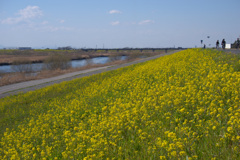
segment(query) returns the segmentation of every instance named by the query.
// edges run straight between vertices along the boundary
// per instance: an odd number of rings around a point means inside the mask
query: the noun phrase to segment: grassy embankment
[[[209,50],[193,49],[180,52],[154,60],[109,72],[63,83],[25,94],[5,98],[0,100],[0,122],[1,126],[0,159],[12,158],[33,159],[85,159],[105,159],[109,158],[126,159],[240,159],[240,105],[239,101],[240,97],[240,56]]]

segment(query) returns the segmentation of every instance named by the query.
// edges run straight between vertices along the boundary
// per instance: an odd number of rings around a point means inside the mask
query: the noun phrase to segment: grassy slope
[[[214,157],[221,158],[233,158],[240,157],[237,153],[239,140],[239,94],[239,57],[229,54],[223,54],[206,50],[188,50],[152,61],[117,70],[56,85],[30,93],[6,98],[0,100],[0,119],[2,140],[1,144],[10,154],[3,154],[0,149],[0,155],[14,155],[17,151],[9,151],[10,145],[24,142],[30,145],[25,148],[18,148],[18,152],[24,153],[20,156],[31,159],[34,155],[39,158],[47,157],[70,158],[74,157],[103,158],[112,157],[136,159],[163,158],[186,158],[186,156],[194,158],[207,159]],[[12,134],[18,141],[13,140],[9,142]],[[29,135],[26,140],[22,134]],[[48,149],[49,145],[53,147],[50,152]],[[70,143],[69,139],[76,139]],[[78,153],[76,149],[81,149]],[[44,133],[45,137],[41,137]]]

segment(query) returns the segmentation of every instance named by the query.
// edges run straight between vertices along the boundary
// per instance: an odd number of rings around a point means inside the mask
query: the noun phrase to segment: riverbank
[[[113,70],[124,67],[139,63],[158,58],[163,56],[172,54],[176,52],[179,52],[179,50],[175,50],[177,51],[173,51],[166,53],[158,54],[158,55],[140,59],[136,59],[131,61],[126,61],[118,62],[118,64],[110,64],[103,66],[93,66],[90,68],[70,73],[66,73],[62,75],[59,74],[59,76],[55,77],[31,80],[31,81],[12,84],[11,85],[7,85],[0,87],[0,98],[2,98],[10,95],[14,95],[20,93],[24,93],[30,91],[31,91],[42,88],[48,86],[65,81],[69,81],[74,79],[76,78],[80,78],[100,73]]]
[[[107,66],[112,65],[116,65],[133,61],[138,59],[142,57],[149,57],[165,53],[165,50],[147,51],[140,52],[134,51],[108,51],[106,54],[102,51],[91,52],[91,51],[87,52],[79,50],[70,50],[65,51],[53,50],[32,50],[28,51],[10,50],[0,50],[0,56],[7,56],[0,60],[3,63],[9,63],[15,61],[17,57],[19,62],[24,60],[24,62],[29,63],[27,66],[28,67],[35,72],[30,72],[26,73],[25,71],[13,73],[7,73],[6,70],[8,69],[3,69],[6,71],[0,71],[0,86],[1,86],[33,80],[48,78],[68,73],[84,70],[92,68]],[[86,64],[81,66],[79,65],[76,67],[71,67],[63,70],[59,69],[49,70],[39,70],[34,69],[32,62],[41,62],[43,57],[48,57],[55,54],[67,56],[74,60],[80,59],[84,59],[86,62]],[[94,59],[94,57],[109,57],[110,61],[104,64],[100,63],[92,63],[91,59]],[[121,56],[125,56],[128,58],[124,60],[117,58]],[[11,69],[11,66],[7,66],[9,68]],[[10,58],[6,60],[6,57]],[[6,66],[0,66],[1,67],[6,67]],[[37,64],[37,65],[39,69],[39,65]]]
[[[3,86],[11,84],[23,82],[28,81],[41,79],[53,77],[69,73],[81,71],[93,68],[95,68],[107,66],[116,65],[133,61],[138,59],[140,58],[133,58],[135,59],[118,60],[107,63],[101,64],[102,63],[97,64],[89,63],[84,66],[75,68],[71,67],[67,69],[61,70],[62,69],[50,70],[44,70],[32,73],[27,73],[21,72],[11,73],[1,74],[0,77],[0,86]]]
[[[102,57],[123,56],[132,56],[142,54],[151,56],[166,52],[164,51],[166,50],[157,50],[153,51],[145,50],[141,52],[137,51],[133,51],[129,50],[123,51],[112,50],[108,51],[100,50],[93,51],[75,50],[54,50],[51,49],[47,50],[27,50],[23,51],[17,50],[0,50],[0,66],[3,65],[11,65],[15,62],[21,60],[23,60],[28,63],[40,63],[44,62],[47,58],[48,57],[57,54],[68,56],[70,60],[77,60],[88,59],[98,57]]]

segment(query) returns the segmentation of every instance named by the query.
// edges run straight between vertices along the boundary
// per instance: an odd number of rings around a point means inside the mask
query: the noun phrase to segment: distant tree
[[[236,40],[232,45],[231,43],[231,48],[237,48],[238,40]]]

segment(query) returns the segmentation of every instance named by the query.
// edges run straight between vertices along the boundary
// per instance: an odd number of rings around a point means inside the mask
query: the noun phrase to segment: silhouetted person
[[[240,43],[240,41],[238,37],[236,42],[237,46],[237,49],[239,49]]]
[[[225,39],[223,39],[221,45],[222,45],[222,49],[225,49],[226,43]]]
[[[205,43],[203,48],[205,49],[206,47]]]
[[[217,40],[216,45],[216,49],[220,48],[219,47],[219,40]]]

